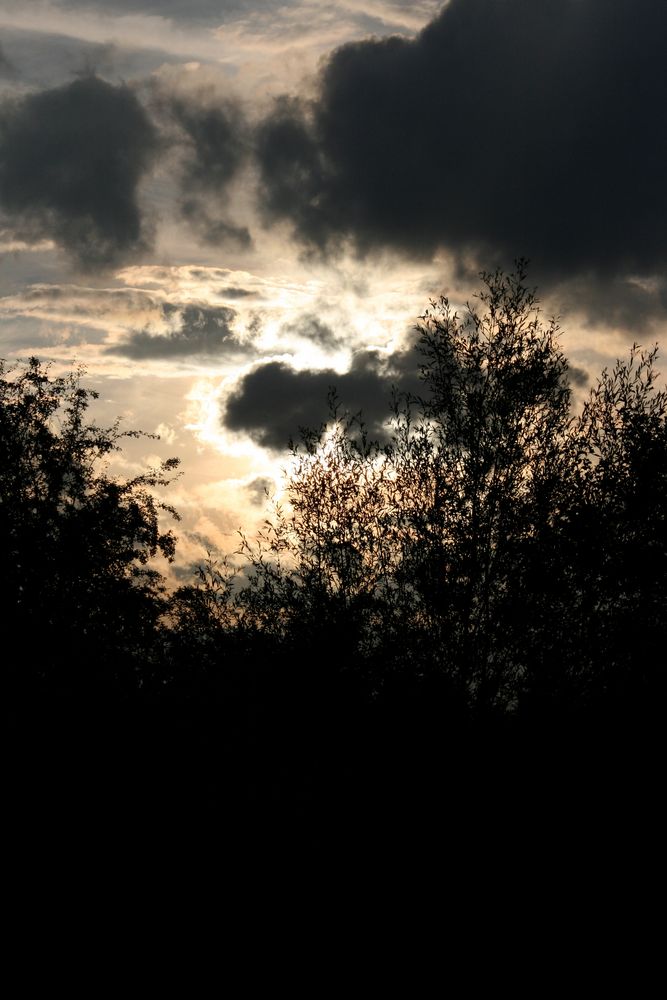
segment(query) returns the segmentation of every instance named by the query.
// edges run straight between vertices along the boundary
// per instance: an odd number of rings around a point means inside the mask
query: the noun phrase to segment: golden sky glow
[[[74,362],[85,364],[90,383],[101,392],[96,414],[103,423],[120,414],[127,425],[160,434],[162,441],[134,441],[116,462],[120,473],[175,453],[181,457],[183,474],[169,497],[183,513],[181,562],[192,563],[207,545],[232,550],[239,526],[252,530],[264,513],[261,484],[277,490],[289,453],[263,447],[259,438],[224,425],[221,411],[248,375],[273,364],[290,373],[348,373],[360,357],[376,356],[376,366],[403,349],[430,298],[444,292],[461,308],[477,286],[476,270],[486,262],[477,233],[453,250],[440,248],[417,259],[392,229],[384,246],[365,253],[343,227],[334,252],[314,253],[297,240],[280,198],[296,200],[299,189],[274,187],[275,203],[259,205],[256,191],[269,184],[250,154],[258,122],[274,113],[274,99],[281,94],[291,125],[308,122],[332,51],[349,42],[377,43],[394,35],[394,49],[411,41],[448,5],[432,0],[350,0],[273,3],[148,0],[38,0],[28,3],[0,0],[0,93],[10,152],[26,140],[28,158],[4,182],[0,162],[0,355],[10,359],[36,354],[62,368]],[[97,221],[94,208],[83,210],[68,236],[62,190],[41,197],[39,168],[45,185],[56,183],[29,158],[42,140],[40,117],[50,101],[69,101],[73,81],[88,81],[101,80],[100,99],[120,102],[137,118],[136,145],[150,126],[158,135],[138,156],[121,209],[134,197],[141,208],[142,237],[133,236],[109,264],[97,269],[74,247]],[[562,315],[565,351],[577,367],[594,373],[641,337],[654,340],[664,333],[667,304],[663,271],[646,266],[643,273],[614,274],[616,298],[610,305],[606,274],[572,270],[550,281],[543,312]],[[314,193],[297,221],[304,230],[317,210],[333,233],[339,220],[325,213],[321,194]],[[322,185],[328,177],[298,129],[289,141],[305,143],[303,155]],[[236,172],[217,156],[223,147],[239,159]],[[84,148],[87,140],[65,115],[65,125]],[[38,198],[24,198],[21,185],[24,173]],[[596,301],[607,310],[598,323],[588,305]],[[357,205],[360,236],[368,218]],[[81,190],[88,184],[84,168],[77,168]],[[389,156],[387,173],[400,169]],[[641,336],[629,329],[637,316]],[[451,5],[462,12],[466,0]]]

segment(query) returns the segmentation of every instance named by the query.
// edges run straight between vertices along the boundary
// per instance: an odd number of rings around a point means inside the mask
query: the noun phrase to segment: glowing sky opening
[[[558,9],[492,0],[339,0],[335,3],[234,0],[41,0],[30,4],[0,0],[0,357],[51,359],[58,371],[80,362],[100,394],[95,417],[159,433],[161,441],[134,442],[115,461],[119,473],[177,453],[184,475],[170,489],[183,514],[180,564],[183,572],[208,545],[233,550],[238,527],[254,527],[266,513],[265,487],[275,494],[290,460],[286,444],[303,420],[317,426],[327,418],[327,388],[337,384],[343,406],[361,407],[380,430],[392,386],[415,385],[414,326],[431,299],[445,291],[460,311],[479,286],[478,270],[511,266],[515,251],[532,259],[545,315],[561,315],[564,351],[581,375],[575,391],[633,343],[663,340],[667,324],[667,201],[665,196],[667,72],[659,41],[667,30],[665,6],[644,0],[621,0],[613,19],[604,0],[563,0]],[[614,66],[628,65],[621,88]]]

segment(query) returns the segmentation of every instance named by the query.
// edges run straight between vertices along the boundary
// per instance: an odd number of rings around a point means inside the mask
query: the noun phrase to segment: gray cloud
[[[17,315],[3,318],[0,327],[0,356],[23,355],[30,353],[48,351],[55,348],[72,347],[103,342],[104,333],[98,329],[77,324],[48,323],[30,316]]]
[[[317,370],[296,370],[284,362],[276,361],[261,364],[241,378],[235,389],[227,399],[221,416],[223,426],[232,431],[246,433],[258,444],[273,451],[284,451],[292,441],[298,441],[303,429],[316,430],[331,418],[330,399],[333,392],[340,413],[360,417],[370,438],[386,444],[391,436],[388,423],[393,414],[393,400],[415,402],[427,393],[421,374],[424,361],[418,329],[411,329],[403,348],[389,354],[376,350],[361,350],[353,356],[350,369],[342,375],[331,369]],[[574,365],[568,365],[568,379],[572,386],[582,388],[590,382],[588,372]]]
[[[240,109],[234,102],[229,101],[212,106],[198,103],[195,99],[173,98],[169,103],[169,111],[192,145],[192,154],[185,163],[184,182],[188,189],[201,186],[209,190],[222,193],[237,174],[247,154],[247,145],[244,139],[244,125]]]
[[[235,286],[227,286],[219,289],[219,294],[229,299],[235,300],[255,296],[256,293],[250,290]]]
[[[312,314],[304,314],[289,322],[285,323],[281,329],[282,333],[302,338],[323,348],[334,348],[340,345],[344,338],[316,316]]]
[[[275,483],[271,478],[265,477],[258,477],[246,485],[245,489],[254,505],[260,505],[264,503],[268,494],[275,489]]]
[[[162,309],[167,319],[178,312],[180,324],[177,329],[166,334],[156,335],[144,330],[133,333],[127,342],[108,348],[107,353],[125,356],[136,359],[180,357],[195,355],[215,356],[225,353],[238,353],[241,349],[232,328],[236,313],[232,308],[188,305],[180,309],[166,304]]]
[[[253,243],[248,228],[244,226],[238,226],[222,218],[216,218],[207,206],[206,201],[194,196],[183,199],[180,206],[182,215],[194,229],[202,242],[212,246],[224,244],[234,244],[241,249],[249,248]]]
[[[389,418],[393,390],[415,395],[421,385],[418,375],[420,357],[414,348],[387,358],[374,351],[363,351],[354,356],[350,370],[343,375],[331,370],[310,370],[298,371],[283,362],[271,362],[261,365],[243,377],[236,389],[228,398],[222,417],[224,426],[233,431],[246,433],[262,446],[277,451],[284,450],[290,441],[298,439],[301,428],[316,429],[329,418],[328,396],[334,390],[343,410],[352,414],[360,413],[371,437],[386,439],[385,423]]]
[[[60,285],[39,283],[25,288],[14,301],[16,307],[36,305],[56,306],[61,305],[69,313],[92,317],[106,314],[112,311],[124,310],[131,311],[156,309],[160,303],[152,293],[136,288],[108,288],[102,289],[71,284]],[[8,303],[6,299],[0,301],[4,305]]]
[[[249,154],[247,127],[239,105],[231,99],[214,101],[209,92],[175,96],[158,96],[154,103],[157,111],[168,127],[176,127],[177,140],[183,148],[183,158],[180,169],[180,211],[202,240],[211,245],[232,243],[241,248],[248,248],[252,241],[247,227],[235,224],[229,217],[230,186],[239,176]]]
[[[590,380],[587,372],[583,369],[569,363],[567,374],[569,385],[582,388],[588,385]]]
[[[305,246],[327,252],[349,239],[360,253],[388,247],[413,257],[428,258],[440,247],[492,264],[526,254],[535,261],[539,282],[584,271],[607,275],[652,273],[667,264],[667,61],[664,57],[667,6],[650,0],[504,0],[454,0],[413,40],[395,37],[351,43],[335,50],[322,70],[317,98],[311,103],[282,99],[256,131],[265,220],[288,220]]]
[[[297,99],[283,97],[277,100],[272,115],[258,126],[256,134],[256,153],[261,173],[261,204],[266,224],[287,219],[293,224],[295,233],[304,243],[323,250],[343,234],[336,231],[336,215],[333,204],[333,176],[326,170],[323,151],[318,144],[315,125],[308,113],[310,109]]]
[[[0,205],[17,234],[31,238],[50,238],[64,248],[84,269],[112,266],[145,248],[146,234],[137,198],[138,183],[151,164],[157,145],[156,131],[132,91],[124,85],[115,86],[89,75],[64,86],[36,93],[15,101],[6,101],[0,112]]]
[[[597,275],[577,276],[554,291],[553,297],[558,303],[559,312],[564,315],[571,315],[581,309],[581,303],[585,303],[587,325],[593,328],[611,328],[632,330],[639,336],[654,334],[656,324],[661,322],[667,314],[667,278],[663,275],[644,281],[619,277],[612,281],[605,280]]]
[[[16,75],[16,71],[14,65],[7,57],[4,50],[4,46],[0,45],[0,79],[12,79]]]

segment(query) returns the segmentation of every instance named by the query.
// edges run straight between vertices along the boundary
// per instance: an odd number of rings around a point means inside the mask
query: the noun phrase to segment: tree
[[[538,657],[540,669],[533,672],[531,695],[544,694],[544,686],[579,707],[606,705],[627,714],[633,701],[646,707],[651,699],[657,705],[664,689],[662,665],[667,629],[667,390],[657,390],[657,346],[645,352],[634,344],[626,361],[618,360],[611,371],[605,369],[592,388],[581,413],[573,423],[567,442],[568,477],[561,490],[560,505],[552,511],[549,534],[540,539],[541,566],[535,563],[526,578],[530,613],[542,623],[543,646]]]
[[[475,714],[516,712],[538,704],[560,705],[566,713],[604,698],[613,674],[618,692],[640,684],[667,635],[664,602],[667,396],[654,391],[654,351],[617,364],[612,374],[604,372],[578,419],[572,413],[568,362],[559,347],[557,321],[543,322],[536,295],[526,284],[526,264],[520,260],[514,273],[482,273],[483,290],[460,319],[445,297],[433,302],[418,326],[423,394],[415,398],[398,397],[391,415],[392,439],[385,447],[368,440],[361,421],[334,408],[329,425],[305,434],[286,483],[284,507],[277,509],[256,549],[246,547],[251,580],[238,597],[239,612],[256,632],[269,636],[292,657],[363,677],[367,696],[382,699],[394,688],[444,691],[449,702]]]
[[[401,570],[418,582],[421,600],[444,648],[449,666],[474,702],[484,705],[511,702],[524,666],[509,642],[508,626],[517,613],[513,596],[523,554],[539,533],[562,487],[564,442],[569,424],[570,393],[567,362],[558,345],[558,327],[554,319],[543,325],[535,293],[526,286],[525,262],[519,261],[515,274],[482,273],[484,288],[478,297],[481,307],[469,305],[462,321],[443,297],[423,317],[419,330],[425,395],[417,400],[418,420],[399,414],[394,454],[409,534],[415,537]]]
[[[17,639],[12,669],[15,680],[49,686],[73,683],[79,687],[121,680],[132,685],[147,678],[151,636],[163,609],[164,582],[152,562],[158,554],[173,560],[176,537],[160,527],[160,514],[179,517],[171,506],[157,499],[152,490],[166,486],[179,460],[170,458],[159,467],[126,481],[111,477],[103,464],[109,453],[120,450],[123,438],[140,436],[138,431],[121,431],[118,422],[106,429],[85,421],[88,407],[98,394],[81,386],[82,370],[56,377],[35,357],[11,367],[0,361],[0,565],[2,608],[7,628]]]

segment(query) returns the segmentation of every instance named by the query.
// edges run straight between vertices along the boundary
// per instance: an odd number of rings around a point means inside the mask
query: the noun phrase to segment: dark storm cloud
[[[222,417],[224,426],[233,431],[246,433],[262,446],[274,450],[284,450],[292,439],[297,441],[301,428],[316,429],[330,417],[328,398],[333,389],[343,411],[361,416],[370,436],[380,439],[387,438],[385,422],[391,417],[392,391],[415,393],[419,388],[417,351],[412,349],[387,359],[374,351],[363,351],[355,355],[351,369],[343,375],[333,370],[299,371],[282,362],[272,362],[261,365],[243,377],[236,389],[228,399]]]
[[[151,334],[146,330],[134,332],[126,343],[108,348],[107,353],[125,356],[136,359],[180,357],[192,355],[203,355],[212,356],[224,353],[238,353],[241,349],[232,328],[236,313],[232,308],[188,305],[179,310],[172,306],[163,306],[163,312],[167,318],[178,311],[180,324],[176,330],[162,335]]]
[[[667,4],[646,0],[453,0],[413,41],[396,37],[351,43],[336,50],[323,68],[316,100],[308,104],[283,99],[257,129],[257,144],[264,211],[268,220],[289,220],[305,245],[327,251],[349,238],[361,253],[388,246],[413,257],[428,257],[441,246],[492,263],[527,254],[552,278],[584,271],[608,275],[651,272],[667,263],[667,64],[663,49],[667,34]]]
[[[133,255],[145,246],[145,228],[137,199],[138,184],[151,163],[157,142],[155,130],[132,91],[124,85],[114,86],[92,75],[60,87],[40,92],[5,104],[0,110],[0,206],[18,235],[30,238],[50,238],[69,252],[84,269],[112,266]]]
[[[276,102],[273,112],[256,130],[256,153],[260,168],[262,185],[261,204],[267,223],[287,218],[293,223],[296,235],[304,242],[323,249],[341,235],[337,230],[336,214],[333,202],[335,197],[333,175],[326,172],[324,164],[324,150],[319,147],[316,136],[316,125],[307,113],[309,109],[299,101],[289,98],[280,98]]]
[[[239,107],[231,101],[210,106],[202,106],[193,99],[188,100],[175,98],[170,101],[169,110],[191,144],[191,154],[186,162],[184,173],[184,184],[189,189],[200,186],[215,192],[223,193],[237,174],[247,154],[247,144],[242,116]]]

